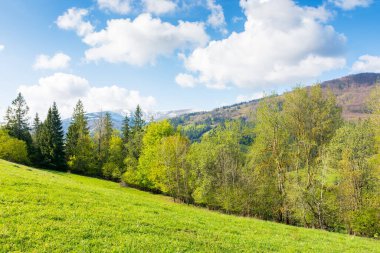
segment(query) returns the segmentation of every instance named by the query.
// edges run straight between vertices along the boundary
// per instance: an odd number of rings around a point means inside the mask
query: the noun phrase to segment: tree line
[[[199,205],[233,214],[260,218],[293,225],[316,228],[378,238],[380,227],[380,87],[375,88],[369,102],[370,118],[352,122],[345,122],[342,117],[342,110],[337,104],[335,96],[329,91],[323,91],[319,84],[308,88],[297,88],[283,96],[268,96],[260,102],[251,122],[247,123],[239,120],[226,122],[207,132],[197,141],[191,142],[181,127],[174,128],[168,120],[146,123],[139,105],[132,117],[125,117],[121,131],[114,130],[109,112],[102,114],[97,121],[94,132],[90,133],[83,105],[80,100],[74,109],[72,120],[65,137],[63,132],[61,119],[55,102],[49,110],[46,118],[42,123],[37,114],[30,129],[28,122],[28,106],[20,93],[6,112],[6,124],[0,132],[0,157],[13,161],[32,164],[40,167],[98,177],[121,182],[127,185],[172,196],[175,201]],[[16,153],[10,155],[10,149]]]

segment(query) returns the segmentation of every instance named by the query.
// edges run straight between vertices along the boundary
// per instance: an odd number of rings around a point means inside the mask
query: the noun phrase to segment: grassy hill
[[[254,219],[230,216],[182,204],[173,203],[170,198],[121,187],[116,183],[69,174],[34,169],[0,160],[0,252],[157,252],[331,252],[380,252],[380,241],[317,230],[293,227]]]

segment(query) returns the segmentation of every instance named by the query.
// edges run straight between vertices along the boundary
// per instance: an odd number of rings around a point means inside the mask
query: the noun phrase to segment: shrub
[[[27,146],[25,141],[19,140],[10,136],[6,130],[0,130],[0,158],[8,161],[25,164],[29,164],[28,154],[27,150]]]

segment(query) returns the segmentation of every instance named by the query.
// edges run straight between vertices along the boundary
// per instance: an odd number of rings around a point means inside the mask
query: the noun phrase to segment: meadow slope
[[[0,160],[0,252],[170,252],[370,252],[380,252],[380,241],[317,230],[300,228],[248,218],[230,216],[187,205],[174,203],[170,198],[121,187],[116,183],[69,174],[34,169]]]

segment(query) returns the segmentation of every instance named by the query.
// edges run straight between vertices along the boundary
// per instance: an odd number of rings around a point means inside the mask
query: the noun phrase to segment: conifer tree
[[[32,130],[32,138],[34,142],[34,139],[36,139],[36,137],[40,129],[41,125],[41,121],[38,114],[37,112],[33,121]]]
[[[138,133],[136,132],[141,132],[145,124],[145,122],[143,118],[143,114],[140,105],[137,105],[134,115],[133,122],[133,134]]]
[[[79,138],[81,137],[89,134],[89,130],[87,124],[87,118],[86,120],[83,104],[80,99],[77,103],[73,113],[72,119],[69,127],[68,130],[66,138],[66,155],[68,159],[71,156],[75,155],[76,147],[77,147]]]
[[[122,137],[123,143],[124,145],[128,143],[131,136],[131,133],[130,120],[128,116],[129,115],[126,115],[123,121],[122,132]]]
[[[125,145],[126,157],[124,161],[126,168],[127,174],[134,174],[134,172],[137,168],[142,149],[143,141],[142,142],[144,132],[143,129],[145,122],[143,118],[143,114],[140,106],[138,105],[136,109],[133,118],[133,122],[132,120],[133,125],[130,132],[130,136],[127,144]]]
[[[6,112],[5,119],[6,123],[5,127],[8,131],[11,136],[26,142],[28,149],[29,154],[32,146],[32,140],[30,132],[29,119],[28,115],[29,109],[25,100],[21,93],[19,93],[16,99],[12,101],[12,104],[8,108]]]
[[[32,163],[36,166],[40,166],[43,160],[40,148],[40,140],[41,134],[42,124],[39,117],[38,113],[36,113],[33,123],[32,130],[32,148],[31,159]]]
[[[66,138],[66,153],[67,161],[70,171],[83,174],[96,176],[100,174],[100,171],[96,168],[94,160],[94,146],[90,136],[84,109],[83,103],[79,100],[74,110],[72,121],[68,129],[68,132]]]
[[[111,114],[108,112],[104,113],[106,114],[101,113],[99,118],[96,123],[95,136],[94,134],[96,144],[97,146],[97,155],[99,168],[102,168],[104,164],[108,159],[109,148],[110,140],[112,136],[113,128]]]
[[[66,166],[65,156],[64,151],[64,135],[62,125],[62,123],[56,103],[54,102],[52,107],[49,109],[47,117],[44,123],[41,128],[40,141],[39,145],[43,159],[44,165],[50,168],[58,170],[64,170]]]

